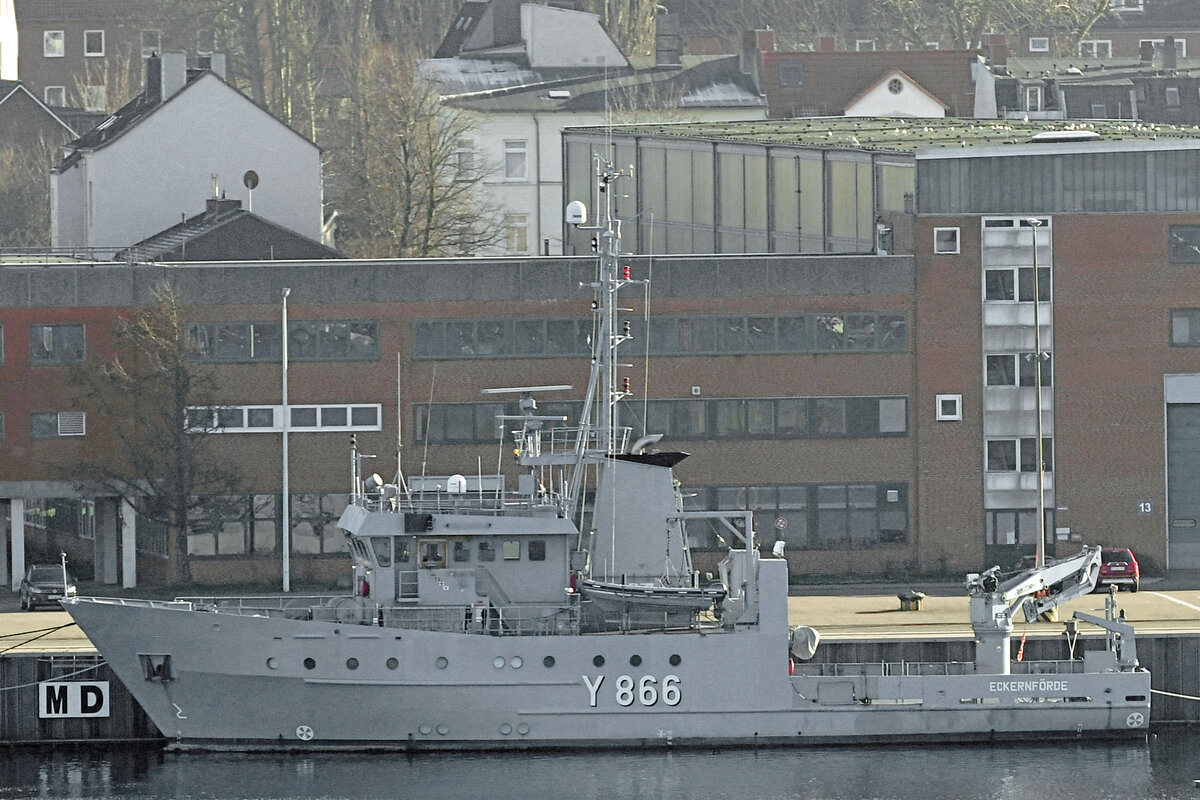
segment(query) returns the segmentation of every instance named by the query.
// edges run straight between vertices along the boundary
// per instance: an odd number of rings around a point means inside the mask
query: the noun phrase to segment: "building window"
[[[85,344],[84,325],[72,324],[70,325],[35,325],[30,327],[30,340],[29,345],[30,363],[38,365],[75,364],[84,362]]]
[[[467,181],[476,179],[474,140],[467,138],[461,138],[456,141],[455,159],[456,163],[456,180]]]
[[[648,331],[644,318],[629,319],[632,340],[646,343],[654,355],[733,355],[757,353],[801,353],[873,350],[883,352],[900,352],[908,350],[907,316],[896,313],[851,313],[843,314],[739,315],[691,315],[650,317]],[[414,323],[412,340],[415,359],[440,359],[588,355],[592,323],[590,319],[553,318],[544,320],[520,320],[519,331],[513,320],[483,319],[420,320]]]
[[[1153,45],[1153,54],[1154,58],[1161,59],[1165,43],[1165,39],[1144,39],[1139,41],[1139,49],[1145,44],[1149,43]],[[1186,57],[1186,39],[1176,38],[1174,44],[1176,51],[1177,57]]]
[[[1169,261],[1173,263],[1200,263],[1200,225],[1171,225],[1169,229],[1168,246]]]
[[[161,32],[157,30],[144,30],[140,32],[141,46],[141,55],[143,59],[155,54],[161,53]]]
[[[88,85],[84,87],[83,96],[84,110],[91,112],[104,112],[107,106],[106,99],[106,87],[102,85]]]
[[[0,325],[0,365],[3,365],[5,361],[4,342],[4,330],[3,325]]]
[[[289,324],[289,361],[343,361],[376,360],[380,357],[379,342],[379,323],[375,321],[341,321],[291,320]],[[251,362],[278,362],[282,359],[281,326],[279,322],[255,323],[195,323],[189,327],[189,335],[195,347],[195,357],[201,361]]]
[[[1106,104],[1102,103],[1091,103],[1091,117],[1094,119],[1108,119]]]
[[[1180,106],[1180,93],[1178,87],[1165,87],[1165,101],[1167,107],[1174,107],[1176,108]]]
[[[186,424],[187,430],[193,433],[270,433],[282,431],[283,406],[255,405],[250,406],[188,407]],[[297,432],[358,431],[381,431],[381,404],[289,405],[289,430]]]
[[[523,140],[504,140],[504,177],[509,180],[522,180],[527,178],[528,171],[527,158],[527,142]]]
[[[960,229],[957,227],[935,227],[934,232],[934,252],[937,254],[956,254],[960,253]]]
[[[906,484],[862,483],[858,484],[812,484],[688,487],[685,510],[752,511],[756,530],[774,532],[775,540],[799,549],[865,549],[906,543],[908,539],[908,488]],[[690,546],[696,548],[719,548],[728,534],[719,522],[692,520],[687,523],[686,533]]]
[[[86,432],[86,420],[84,412],[53,412],[49,413],[31,413],[31,437],[37,439],[46,439],[73,436],[84,436]]]
[[[1111,40],[1082,40],[1079,44],[1078,52],[1081,57],[1111,58],[1112,54],[1112,44]]]
[[[216,495],[199,498],[189,513],[188,553],[193,556],[241,555],[275,553],[279,548],[282,515],[279,494],[239,494],[235,495]],[[299,543],[309,546],[304,552],[311,552],[312,536],[302,536]],[[298,547],[293,538],[293,550]],[[302,523],[307,519],[300,517]]]
[[[1036,437],[1027,437],[1018,439],[991,439],[987,441],[987,472],[1020,472],[1029,473],[1038,471]],[[1053,446],[1051,437],[1043,437],[1043,459],[1046,472],[1053,471]]]
[[[986,386],[1010,386],[1033,387],[1037,385],[1037,365],[1041,364],[1041,383],[1044,388],[1052,385],[1052,355],[1046,354],[1039,360],[1034,353],[1030,353],[994,354],[986,356]]]
[[[65,98],[65,87],[61,86],[47,86],[44,90],[44,101],[47,106],[58,108],[65,107],[66,103]]]
[[[84,32],[84,55],[87,57],[101,57],[105,55],[105,35],[103,30],[89,30]]]
[[[1171,346],[1200,347],[1200,309],[1194,308],[1190,309],[1171,309]]]
[[[64,42],[65,42],[63,30],[49,30],[43,32],[43,56],[49,58],[58,58],[65,56]]]
[[[1033,267],[1020,268],[995,268],[985,270],[985,301],[1009,301],[1032,302],[1034,298]],[[1038,267],[1037,299],[1043,303],[1052,301],[1050,267]]]
[[[1113,10],[1124,12],[1140,12],[1144,10],[1144,0],[1111,0],[1111,6]]]
[[[0,413],[0,442],[6,438],[5,429],[5,415],[2,413]]]
[[[528,253],[528,238],[529,218],[527,214],[505,214],[504,219],[505,243],[505,252],[511,254]]]
[[[1025,104],[1025,110],[1030,111],[1038,111],[1042,110],[1043,87],[1039,85],[1037,86],[1026,86],[1024,94]]]
[[[861,52],[872,51],[876,51],[876,44],[874,39],[856,39],[855,44],[855,50]]]
[[[1030,52],[1049,52],[1049,37],[1030,37],[1028,41],[1028,48]]]
[[[804,72],[804,66],[802,61],[781,61],[779,64],[779,78],[781,87],[786,88],[799,88],[803,86]]]
[[[962,421],[962,394],[938,394],[936,397],[936,419],[939,421]]]

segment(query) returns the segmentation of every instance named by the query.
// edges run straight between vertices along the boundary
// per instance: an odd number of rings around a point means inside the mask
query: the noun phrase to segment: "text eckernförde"
[[[1068,680],[1034,679],[1032,680],[1021,680],[993,681],[989,682],[989,691],[1000,692],[1058,691],[1065,691],[1068,687]]]

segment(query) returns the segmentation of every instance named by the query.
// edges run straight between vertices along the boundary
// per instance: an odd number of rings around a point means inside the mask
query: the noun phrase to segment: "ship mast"
[[[617,346],[630,338],[627,327],[619,328],[618,294],[621,288],[632,283],[645,283],[630,279],[628,267],[619,267],[621,222],[615,215],[615,183],[629,174],[596,157],[596,177],[598,188],[597,224],[593,226],[579,225],[579,229],[597,231],[594,245],[599,257],[596,281],[592,283],[594,316],[591,371],[580,420],[580,435],[576,444],[577,463],[571,481],[569,500],[572,515],[576,509],[585,455],[598,453],[608,456],[618,453],[624,445],[615,404],[631,394],[627,381],[618,386],[617,371],[622,365],[616,359]],[[571,209],[584,216],[575,222],[586,222],[586,210],[580,202],[569,205],[568,219],[571,223]]]

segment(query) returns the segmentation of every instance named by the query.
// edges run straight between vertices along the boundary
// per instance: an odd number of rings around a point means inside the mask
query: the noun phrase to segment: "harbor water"
[[[1042,797],[1071,800],[1200,798],[1200,728],[1163,726],[1141,742],[1068,742],[958,746],[830,747],[796,749],[586,752],[517,754],[458,754],[407,756],[400,754],[245,755],[205,753],[167,754],[155,749],[12,749],[0,761],[0,799],[51,798],[134,800],[186,800],[338,798],[418,798],[422,800],[717,800],[865,800],[949,800],[953,799],[1020,800]]]

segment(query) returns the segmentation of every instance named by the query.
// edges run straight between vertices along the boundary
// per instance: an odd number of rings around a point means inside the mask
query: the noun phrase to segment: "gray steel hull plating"
[[[957,741],[1019,737],[1144,735],[1149,719],[1150,675],[1143,671],[1043,675],[789,676],[787,637],[751,626],[723,632],[498,637],[191,611],[159,603],[124,604],[83,598],[65,605],[164,735],[180,747],[256,749],[261,748],[448,749],[729,745],[783,746],[836,742]],[[147,660],[169,655],[169,676],[147,675]]]

